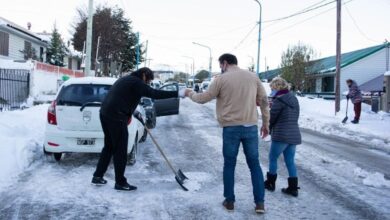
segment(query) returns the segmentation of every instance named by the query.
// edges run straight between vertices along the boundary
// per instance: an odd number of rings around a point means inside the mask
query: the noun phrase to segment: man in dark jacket
[[[351,79],[348,79],[346,82],[349,88],[349,92],[347,96],[347,101],[351,100],[354,105],[354,109],[355,115],[354,120],[350,121],[354,124],[360,123],[359,122],[361,113],[362,95],[360,90],[356,82]]]
[[[141,97],[147,97],[155,99],[162,99],[178,97],[178,91],[164,91],[152,89],[148,84],[154,77],[153,71],[148,68],[142,68],[134,72],[117,80],[113,85],[104,100],[101,107],[100,114],[100,118],[104,134],[104,146],[98,162],[96,170],[93,175],[92,184],[101,185],[108,183],[103,177],[108,167],[111,157],[113,157],[115,176],[115,189],[129,191],[138,189],[137,187],[129,184],[124,176],[127,158],[128,138],[128,123],[140,101]]]

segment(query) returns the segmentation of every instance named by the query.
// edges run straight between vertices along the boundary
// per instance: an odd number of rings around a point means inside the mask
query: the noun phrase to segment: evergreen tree
[[[68,51],[55,25],[54,24],[53,33],[52,31],[51,41],[49,46],[47,50],[47,62],[53,65],[60,66],[64,66],[64,58],[66,55]]]
[[[95,69],[95,61],[98,37],[100,36],[100,42],[98,56],[98,61],[102,64],[101,69],[102,73],[97,75],[104,75],[115,74],[110,72],[110,68],[115,64],[122,67],[120,71],[125,72],[133,70],[136,65],[137,38],[131,27],[131,21],[124,17],[124,11],[118,7],[110,8],[106,6],[99,6],[93,16],[92,50],[91,63],[92,69]],[[75,30],[72,41],[76,50],[82,51],[86,40],[87,18],[87,13],[80,9],[78,10],[79,20],[74,26]],[[141,46],[140,51],[140,59],[139,63],[144,60],[143,55],[144,52]]]

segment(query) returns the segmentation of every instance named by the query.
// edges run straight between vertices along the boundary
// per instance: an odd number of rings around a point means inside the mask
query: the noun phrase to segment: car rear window
[[[109,90],[111,86],[112,85],[104,85],[78,84],[73,84],[62,88],[57,98],[57,105],[80,106],[81,106],[85,103],[90,102],[103,102],[103,101]]]

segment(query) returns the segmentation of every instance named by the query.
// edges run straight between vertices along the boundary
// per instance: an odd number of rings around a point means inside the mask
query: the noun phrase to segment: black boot
[[[360,123],[359,122],[359,119],[356,119],[355,117],[355,119],[351,121],[351,123],[356,124]]]
[[[289,177],[288,180],[288,187],[286,188],[282,188],[282,192],[289,195],[296,197],[298,196],[298,189],[301,189],[298,186],[298,178],[296,177]]]
[[[275,183],[277,178],[277,174],[272,174],[268,172],[267,173],[267,179],[264,183],[265,190],[266,189],[270,191],[274,191],[275,189]]]

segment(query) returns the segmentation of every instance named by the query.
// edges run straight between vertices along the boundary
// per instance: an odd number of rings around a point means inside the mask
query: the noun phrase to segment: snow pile
[[[382,112],[375,113],[370,110],[371,106],[362,103],[362,109],[361,118],[359,124],[353,124],[349,122],[354,116],[353,105],[349,102],[348,115],[349,119],[346,124],[342,124],[341,122],[345,116],[347,100],[341,100],[341,111],[335,116],[334,109],[334,101],[319,99],[312,99],[304,97],[298,97],[301,109],[301,113],[299,123],[302,128],[314,130],[321,133],[340,136],[362,142],[369,142],[373,147],[388,151],[390,151],[390,137],[389,133],[390,129],[390,114]]]
[[[363,179],[363,184],[367,186],[378,187],[386,187],[390,188],[390,181],[385,179],[384,174],[376,172],[372,173],[370,173],[358,167],[354,171],[355,176],[356,176]]]
[[[34,67],[34,63],[33,65],[32,61],[20,62],[16,62],[12,60],[4,59],[0,59],[0,69],[15,69],[32,70]]]
[[[0,113],[0,153],[1,157],[0,162],[0,189],[11,183],[13,179],[23,172],[37,157],[41,156],[43,139],[45,124],[46,110],[47,112],[48,105],[43,105],[20,111],[8,111]]]

